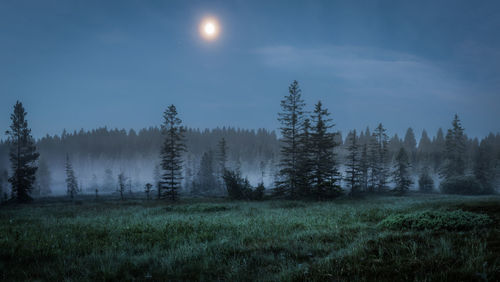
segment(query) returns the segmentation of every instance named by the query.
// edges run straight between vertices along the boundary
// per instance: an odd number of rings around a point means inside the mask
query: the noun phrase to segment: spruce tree
[[[409,188],[413,182],[410,177],[409,169],[410,167],[409,158],[406,150],[402,147],[399,151],[395,158],[396,162],[394,166],[393,175],[393,179],[396,184],[395,191],[400,192],[398,193],[403,193],[409,190]]]
[[[361,180],[362,174],[361,169],[359,149],[358,142],[357,133],[355,129],[354,131],[349,133],[346,140],[347,146],[347,153],[348,151],[346,162],[346,177],[345,179],[351,191],[351,195],[358,193],[361,187]]]
[[[297,167],[298,165],[297,176],[298,196],[303,197],[307,197],[311,196],[312,178],[313,159],[311,147],[312,143],[310,129],[311,131],[310,119],[306,118],[304,121],[302,131],[299,137],[299,141],[297,159]]]
[[[289,87],[289,94],[281,102],[281,106],[282,112],[278,113],[279,117],[278,119],[281,124],[280,130],[282,135],[280,152],[281,152],[279,176],[278,180],[276,184],[278,194],[282,194],[290,197],[294,197],[298,194],[299,170],[299,162],[298,158],[300,147],[300,135],[302,131],[304,116],[303,118],[305,104],[301,97],[301,91],[297,81],[294,81]]]
[[[39,155],[36,151],[36,148],[26,118],[27,114],[22,104],[18,100],[14,107],[14,111],[11,115],[12,124],[9,131],[6,131],[10,148],[9,158],[11,163],[12,175],[8,180],[11,184],[12,190],[12,197],[19,202],[27,202],[32,200],[30,195],[36,178],[37,165],[36,163]]]
[[[125,176],[123,172],[118,175],[118,191],[120,194],[120,199],[123,200],[124,200],[124,195],[126,188],[126,182],[127,178]]]
[[[452,123],[452,128],[448,130],[445,140],[445,150],[444,154],[445,160],[440,172],[440,175],[446,179],[457,176],[462,176],[465,172],[465,153],[466,147],[465,143],[466,139],[464,135],[464,130],[458,117],[456,114]]]
[[[419,190],[426,193],[431,192],[434,190],[434,181],[431,176],[429,172],[429,168],[426,166],[424,166],[419,176],[418,184],[419,186]]]
[[[78,194],[79,190],[77,179],[74,172],[72,165],[69,158],[69,155],[67,155],[66,158],[65,173],[66,171],[66,179],[67,193],[70,197],[73,200],[76,195]]]
[[[162,170],[161,181],[162,197],[168,198],[173,201],[178,200],[178,191],[181,187],[183,177],[182,174],[182,155],[186,150],[184,138],[185,129],[181,125],[182,122],[178,115],[175,105],[170,105],[164,113],[164,122],[162,126],[162,129],[165,135],[165,138],[161,152],[161,164]]]
[[[366,192],[368,188],[369,170],[368,148],[368,147],[366,143],[362,146],[360,161],[359,169],[360,173],[360,183],[361,189]]]
[[[323,108],[320,100],[315,106],[314,112],[311,117],[312,122],[311,133],[311,156],[312,160],[311,179],[312,188],[313,192],[317,198],[321,198],[336,197],[341,193],[341,189],[338,183],[340,174],[339,174],[336,163],[334,150],[338,145],[335,141],[335,133],[331,132],[334,125],[329,117],[330,114],[327,109]]]
[[[378,191],[382,191],[386,186],[388,181],[389,173],[387,165],[388,159],[388,137],[385,129],[381,122],[375,130],[373,134],[375,138],[376,151],[377,151],[375,168],[376,174],[376,187]]]

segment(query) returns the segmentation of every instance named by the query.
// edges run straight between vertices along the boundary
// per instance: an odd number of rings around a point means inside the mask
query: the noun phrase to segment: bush
[[[243,178],[239,173],[234,171],[226,170],[223,177],[228,194],[231,199],[242,200],[260,200],[263,198],[265,188],[262,182],[254,191],[247,178]]]
[[[442,193],[447,194],[475,195],[487,194],[491,191],[485,189],[480,183],[474,176],[457,176],[446,179],[440,183],[440,189]]]
[[[493,223],[492,219],[488,215],[469,212],[458,210],[453,211],[431,211],[417,212],[406,214],[401,214],[391,215],[387,217],[379,223],[379,226],[390,229],[423,230],[437,230],[462,231],[485,227]]]

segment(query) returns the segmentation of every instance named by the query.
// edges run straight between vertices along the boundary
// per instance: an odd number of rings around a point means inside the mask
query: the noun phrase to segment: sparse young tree
[[[118,191],[120,194],[120,199],[123,200],[124,200],[124,195],[126,188],[126,183],[127,179],[123,173],[123,172],[118,175]]]
[[[399,151],[395,158],[396,162],[394,166],[393,177],[394,181],[396,184],[395,192],[396,191],[400,193],[403,193],[409,190],[409,188],[413,182],[410,177],[409,169],[410,167],[409,158],[406,150],[402,147]]]
[[[281,106],[282,112],[278,113],[279,117],[278,119],[281,124],[280,130],[282,135],[281,144],[281,153],[279,177],[277,183],[276,181],[277,194],[282,194],[291,197],[296,197],[298,192],[299,170],[298,156],[299,154],[300,135],[303,127],[303,118],[305,104],[301,96],[301,91],[297,81],[293,81],[289,88],[289,94],[281,102]]]
[[[153,190],[152,189],[153,185],[149,183],[146,183],[145,185],[144,192],[146,193],[147,199],[148,200],[150,200],[150,194]]]
[[[221,139],[218,144],[217,148],[218,148],[217,155],[217,159],[219,174],[221,180],[226,169],[228,159],[227,154],[228,147],[225,138],[221,138]]]
[[[155,184],[157,193],[157,198],[158,200],[161,199],[161,193],[162,191],[161,186],[162,188],[161,182],[161,178],[160,167],[159,165],[155,165],[154,171],[153,174]]]
[[[347,149],[348,153],[346,161],[346,180],[351,191],[352,196],[353,195],[360,191],[361,183],[361,179],[362,175],[361,168],[358,141],[356,130],[349,133],[347,139]]]
[[[464,175],[466,166],[465,159],[465,153],[466,147],[465,142],[464,129],[461,124],[461,121],[456,114],[452,123],[452,128],[448,130],[445,141],[445,149],[444,156],[445,160],[441,170],[440,175],[446,179],[457,176],[461,176]]]
[[[330,114],[327,109],[323,108],[322,103],[319,101],[315,106],[315,108],[311,118],[312,119],[311,144],[312,169],[311,173],[312,179],[312,188],[313,192],[317,198],[322,198],[335,197],[341,194],[341,189],[338,183],[340,175],[337,168],[334,149],[338,146],[334,139],[336,134],[330,131],[334,126],[334,125],[329,117]]]
[[[27,202],[32,200],[30,195],[36,178],[37,167],[36,162],[39,156],[36,149],[26,118],[27,114],[22,104],[18,100],[14,107],[14,111],[11,115],[12,124],[9,131],[6,131],[10,148],[9,158],[11,163],[12,175],[8,180],[11,184],[12,190],[12,197],[19,202]]]
[[[67,193],[70,197],[73,200],[76,195],[78,194],[79,190],[77,179],[74,172],[72,165],[69,158],[69,154],[66,157],[66,163],[65,167],[66,177]]]
[[[162,128],[165,138],[161,152],[161,160],[162,174],[161,189],[164,191],[161,196],[174,201],[178,199],[178,191],[181,187],[183,177],[182,174],[182,166],[183,162],[182,155],[186,150],[184,142],[184,135],[185,129],[181,125],[182,122],[178,115],[175,105],[170,105],[164,113],[164,121]]]

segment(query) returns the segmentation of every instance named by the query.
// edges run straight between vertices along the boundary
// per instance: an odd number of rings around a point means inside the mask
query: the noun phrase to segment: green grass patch
[[[396,214],[390,215],[380,222],[379,226],[390,229],[407,230],[436,230],[459,231],[464,231],[486,227],[492,224],[493,220],[486,214],[481,214],[459,210],[449,211],[432,210],[426,211],[413,212],[405,214]]]
[[[428,196],[417,195],[405,197],[366,197],[362,199],[347,198],[321,202],[295,201],[232,202],[224,200],[185,199],[179,202],[104,199],[100,201],[84,201],[79,205],[69,202],[37,202],[27,205],[0,206],[0,280],[11,281],[35,280],[40,281],[127,281],[131,280],[174,281],[390,281],[500,281],[500,231],[497,224],[486,224],[489,218],[495,219],[499,212],[500,197]],[[436,221],[436,213],[468,224],[473,219],[485,223],[481,229],[465,227],[449,228],[429,223],[433,228],[400,228],[400,216],[411,215],[419,221],[423,218],[431,222]],[[397,228],[380,227],[390,220]],[[439,232],[434,232],[434,226],[439,226]],[[429,216],[428,211],[433,211],[434,217]]]

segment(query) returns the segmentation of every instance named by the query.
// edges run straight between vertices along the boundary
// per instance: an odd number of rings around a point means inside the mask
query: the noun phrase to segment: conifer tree
[[[12,190],[12,198],[16,199],[19,202],[27,202],[32,200],[30,195],[36,178],[37,167],[36,162],[39,156],[36,149],[26,118],[27,114],[22,104],[18,100],[14,107],[14,111],[11,115],[12,124],[9,131],[6,131],[10,148],[9,158],[11,163],[12,175],[8,180],[11,184]]]
[[[78,194],[79,190],[77,179],[74,172],[72,165],[69,158],[69,155],[67,155],[66,158],[65,173],[66,171],[66,179],[67,193],[70,197],[72,200]]]
[[[349,192],[353,195],[360,191],[361,183],[361,179],[362,175],[361,170],[360,158],[358,142],[357,134],[356,130],[354,130],[348,134],[346,142],[348,147],[347,148],[347,153],[348,151],[346,162],[346,180],[351,192]]]
[[[394,166],[393,177],[394,181],[396,184],[395,192],[396,191],[400,193],[403,193],[409,190],[409,188],[413,182],[410,177],[409,169],[410,167],[409,158],[406,150],[402,147],[399,151],[395,158],[396,162]]]
[[[277,194],[283,194],[290,197],[296,197],[298,191],[299,173],[299,163],[298,159],[300,142],[300,135],[302,131],[304,116],[303,118],[305,104],[301,97],[301,91],[297,81],[294,81],[289,87],[289,94],[281,102],[282,112],[278,113],[279,117],[278,119],[281,124],[280,130],[282,136],[280,149],[281,153],[279,177],[276,183],[277,190]]]
[[[177,111],[174,105],[170,105],[164,113],[164,122],[162,126],[162,129],[165,135],[165,138],[161,152],[161,162],[162,172],[161,189],[164,191],[161,196],[168,198],[173,201],[178,200],[178,191],[181,187],[183,177],[182,174],[182,155],[186,150],[184,142],[184,137],[185,129],[181,125],[182,122],[178,115]]]
[[[376,187],[378,191],[382,191],[386,186],[388,181],[389,173],[387,166],[388,158],[388,137],[386,133],[386,129],[383,126],[381,122],[375,130],[373,134],[375,138],[376,144],[375,142],[377,152],[375,169],[377,182],[376,183]]]
[[[304,120],[302,131],[299,137],[299,141],[297,159],[297,176],[298,196],[307,197],[311,196],[312,178],[313,159],[312,152],[312,142],[310,130],[311,130],[310,119],[306,118]]]
[[[339,145],[335,141],[335,133],[331,132],[334,125],[329,117],[330,114],[327,109],[323,108],[320,100],[316,105],[313,113],[311,117],[312,122],[311,135],[311,146],[310,144],[312,161],[311,180],[313,192],[317,198],[337,197],[341,193],[341,189],[338,183],[340,175],[337,168],[334,149]]]
[[[126,188],[126,183],[127,179],[122,171],[118,176],[118,191],[120,194],[120,199],[123,200],[124,200],[124,195]]]
[[[366,192],[368,188],[369,170],[368,148],[368,147],[366,143],[364,143],[362,148],[361,153],[359,169],[360,171],[360,183],[361,189]]]
[[[456,176],[464,175],[465,171],[465,152],[466,148],[465,141],[464,130],[458,117],[456,114],[452,123],[452,128],[448,130],[445,141],[445,151],[444,153],[445,161],[441,170],[440,175],[446,179]]]

